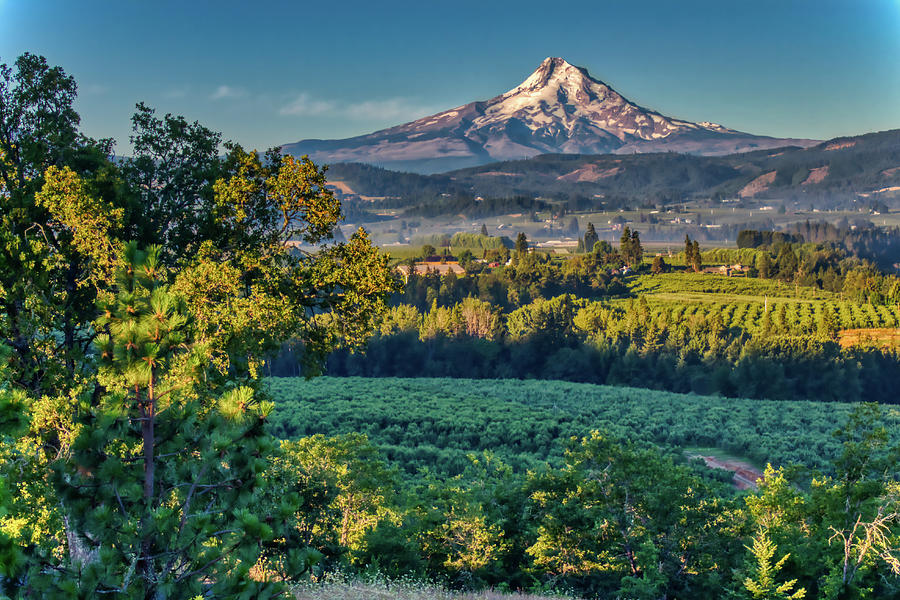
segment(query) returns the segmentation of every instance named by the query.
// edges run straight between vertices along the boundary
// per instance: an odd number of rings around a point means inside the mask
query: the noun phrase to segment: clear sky
[[[23,52],[39,53],[77,78],[83,129],[91,137],[115,137],[119,153],[127,153],[130,118],[136,101],[199,121],[248,147],[261,149],[306,138],[340,138],[366,133],[475,100],[488,99],[519,84],[548,56],[558,56],[585,68],[631,100],[672,117],[712,121],[747,132],[784,137],[828,138],[900,127],[900,0],[635,0],[543,1],[457,0],[453,2],[365,0],[231,2],[226,0],[0,0],[0,62],[11,63]]]

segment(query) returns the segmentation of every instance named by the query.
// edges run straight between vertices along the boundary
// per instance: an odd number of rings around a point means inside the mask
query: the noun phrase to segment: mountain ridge
[[[399,173],[361,164],[334,164],[328,172],[329,180],[345,183],[356,194],[373,197],[395,197],[398,205],[431,203],[445,195],[497,197],[538,196],[565,199],[583,198],[588,204],[615,196],[634,202],[679,202],[696,197],[793,199],[822,205],[858,201],[867,202],[900,196],[900,129],[827,140],[811,147],[790,146],[722,156],[700,156],[676,153],[610,154],[599,155],[545,154],[525,160],[505,161],[433,175]]]
[[[314,161],[326,163],[360,162],[397,170],[432,173],[482,165],[503,160],[521,159],[551,153],[579,154],[634,153],[669,151],[706,155],[723,155],[743,151],[792,145],[809,146],[818,141],[752,135],[709,122],[696,123],[666,116],[633,103],[605,83],[592,77],[585,68],[574,66],[559,57],[548,57],[518,86],[489,100],[472,102],[406,123],[364,135],[340,140],[304,140],[282,146],[284,152],[296,155],[308,154]]]

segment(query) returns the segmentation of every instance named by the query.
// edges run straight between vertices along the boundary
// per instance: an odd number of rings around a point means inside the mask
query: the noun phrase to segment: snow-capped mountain
[[[809,146],[815,141],[772,138],[747,134],[708,122],[696,123],[670,118],[632,103],[606,84],[591,77],[586,69],[573,66],[561,58],[547,58],[521,85],[491,100],[470,103],[399,126],[344,140],[305,140],[283,146],[282,150],[293,155],[309,154],[314,161],[323,163],[358,162],[373,164],[391,169],[430,173],[550,153],[596,154],[671,151],[709,155],[716,155],[789,145]]]

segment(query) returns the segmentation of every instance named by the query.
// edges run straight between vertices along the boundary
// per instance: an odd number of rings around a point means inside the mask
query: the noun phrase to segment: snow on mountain
[[[575,67],[562,58],[548,58],[519,86],[488,101],[475,102],[391,128],[345,140],[306,140],[283,146],[284,151],[295,155],[308,154],[316,162],[364,162],[393,169],[430,173],[550,153],[596,154],[670,151],[714,155],[789,145],[811,145],[810,140],[789,140],[751,135],[708,122],[696,123],[670,118],[632,103],[603,82],[592,78],[584,68]]]

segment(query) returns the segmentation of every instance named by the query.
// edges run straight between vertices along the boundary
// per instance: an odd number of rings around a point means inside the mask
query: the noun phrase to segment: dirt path
[[[698,454],[693,454],[688,458],[699,458],[703,459],[707,467],[727,470],[733,472],[733,484],[737,489],[744,490],[748,489],[757,490],[757,480],[763,476],[763,473],[748,463],[736,460],[722,459],[711,456],[706,456]]]

